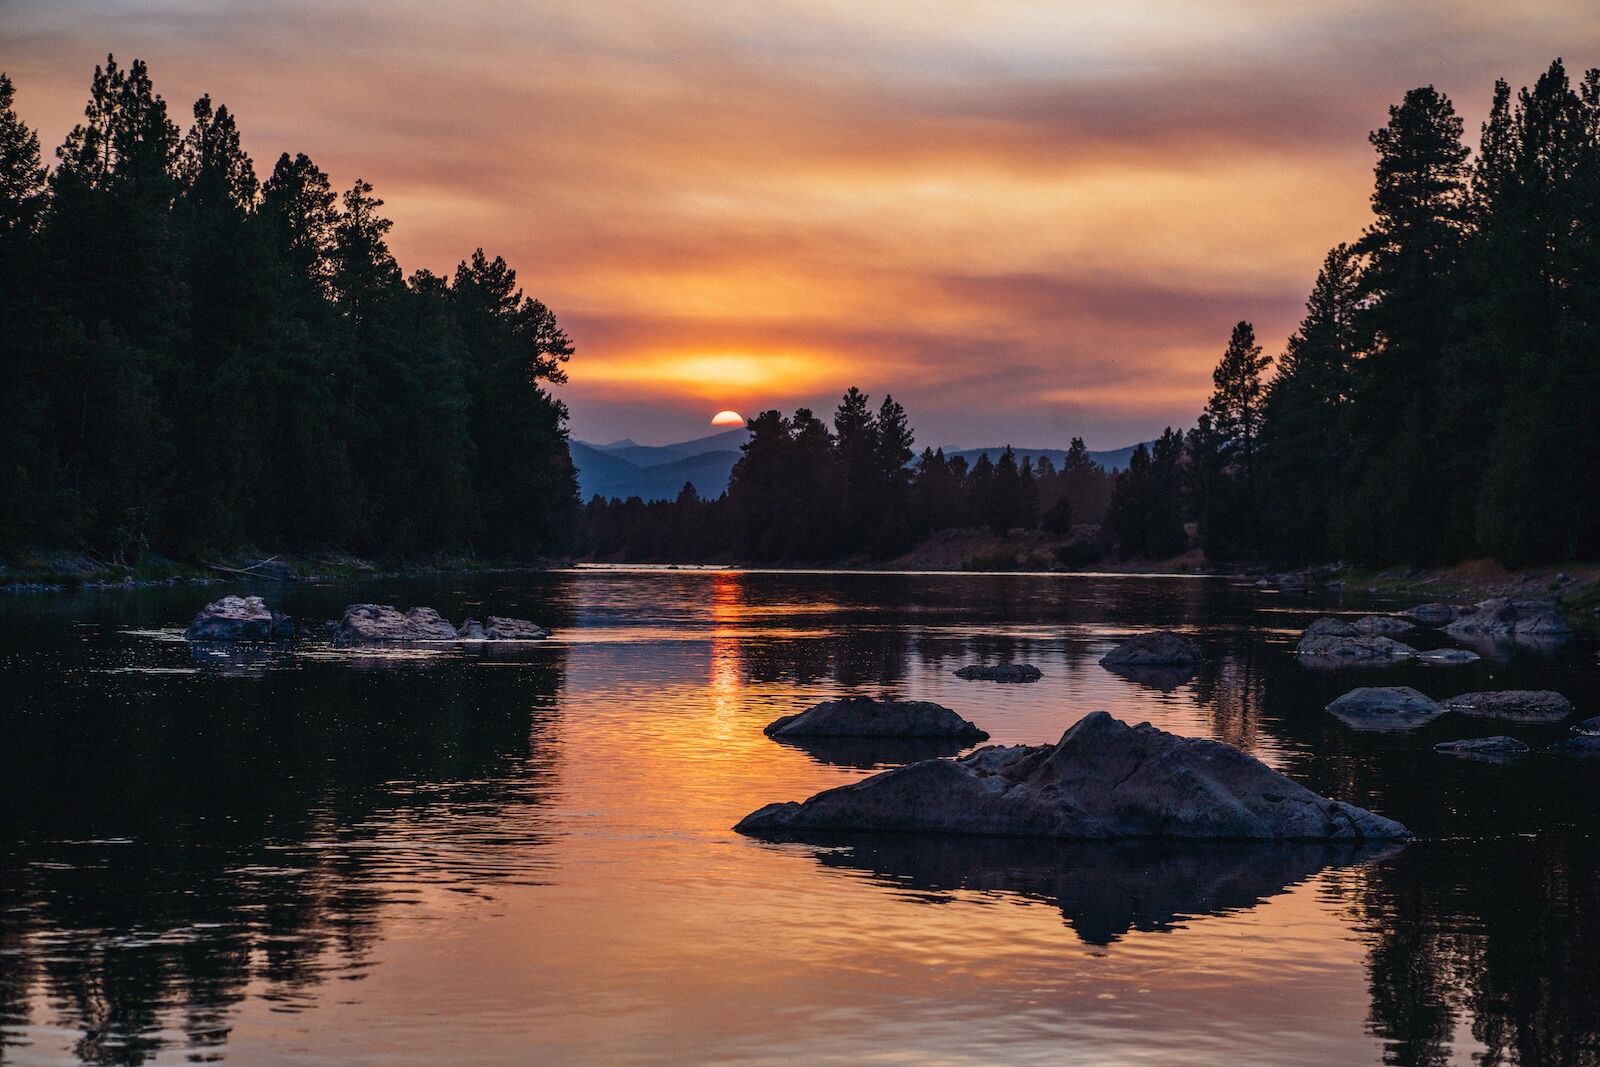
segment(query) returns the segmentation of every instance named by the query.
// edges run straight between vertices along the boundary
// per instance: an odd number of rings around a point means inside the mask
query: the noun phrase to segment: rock
[[[1418,662],[1429,665],[1462,665],[1479,661],[1481,657],[1475,652],[1466,649],[1452,648],[1440,648],[1419,652],[1417,656]]]
[[[1042,673],[1037,667],[1027,664],[1000,664],[998,665],[968,665],[953,672],[957,677],[967,680],[986,680],[1010,683],[1023,683],[1037,681],[1042,677]]]
[[[207,604],[196,616],[184,633],[184,637],[191,642],[266,641],[293,637],[293,622],[285,615],[272,611],[260,596],[239,597],[230,595]]]
[[[1529,746],[1505,735],[1492,737],[1460,740],[1435,744],[1434,750],[1443,754],[1459,758],[1485,762],[1504,763],[1528,752]]]
[[[468,618],[455,633],[455,637],[460,640],[489,641],[515,641],[540,640],[550,636],[549,632],[530,621],[490,615],[486,625],[475,618]]]
[[[1508,690],[1504,691],[1466,693],[1448,699],[1441,704],[1445,709],[1474,717],[1500,719],[1523,723],[1557,723],[1571,715],[1574,709],[1572,703],[1565,696],[1552,691]]]
[[[1451,622],[1456,618],[1457,610],[1454,606],[1441,603],[1427,603],[1408,609],[1400,613],[1424,626],[1441,626]]]
[[[1110,668],[1178,667],[1199,666],[1203,661],[1203,654],[1195,642],[1184,636],[1165,629],[1137,635],[1123,642],[1099,661],[1102,666]]]
[[[849,831],[979,834],[1059,839],[1171,838],[1195,840],[1396,840],[1410,835],[1402,825],[1357,807],[1321,797],[1234,747],[1215,741],[1178,737],[1145,723],[1134,728],[1098,710],[1068,729],[1056,746],[989,746],[959,760],[926,760],[820,793],[805,802],[771,804],[747,816],[736,828],[742,832]]]
[[[1405,633],[1415,628],[1414,624],[1404,619],[1388,616],[1369,615],[1356,620],[1352,625],[1356,632],[1363,635],[1391,635]]]
[[[1295,648],[1303,664],[1314,667],[1331,668],[1350,666],[1385,666],[1414,659],[1418,653],[1413,647],[1384,636],[1359,634],[1350,624],[1334,619],[1322,619],[1308,627]]]
[[[1444,628],[1446,632],[1458,636],[1498,636],[1521,635],[1545,636],[1569,633],[1570,627],[1554,609],[1554,601],[1538,598],[1501,598],[1490,598],[1472,606],[1459,609],[1456,619]]]
[[[1577,733],[1589,735],[1600,735],[1600,715],[1578,723],[1571,728]]]
[[[404,613],[389,605],[355,604],[347,607],[344,616],[335,628],[334,635],[337,642],[348,645],[368,644],[453,641],[457,639],[457,629],[430,607],[415,607]]]
[[[1411,687],[1362,687],[1351,690],[1328,705],[1326,710],[1353,729],[1365,731],[1389,731],[1414,729],[1428,724],[1445,713],[1439,704]]]
[[[972,743],[988,739],[989,735],[951,710],[933,702],[881,700],[863,697],[848,697],[843,699],[819,703],[799,714],[780,717],[765,727],[764,734],[776,738],[831,737],[879,738],[957,738]]]
[[[1587,734],[1580,734],[1557,743],[1551,746],[1549,751],[1556,754],[1563,755],[1585,757],[1600,757],[1600,737]]]

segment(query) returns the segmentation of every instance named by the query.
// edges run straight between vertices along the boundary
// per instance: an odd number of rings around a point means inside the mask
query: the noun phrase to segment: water
[[[824,1062],[1342,1064],[1346,1063],[1600,1063],[1600,765],[1537,755],[1503,768],[1436,757],[1434,741],[1508,731],[1538,746],[1566,735],[1563,727],[1519,728],[1448,717],[1411,736],[1356,735],[1320,709],[1352,684],[1412,684],[1437,697],[1488,686],[1562,689],[1585,716],[1600,713],[1600,665],[1593,642],[1505,650],[1473,667],[1313,673],[1289,655],[1296,632],[1324,607],[1223,580],[1136,577],[716,573],[660,570],[404,580],[266,590],[297,618],[332,618],[352,599],[529,617],[557,628],[559,638],[528,649],[353,656],[320,643],[242,657],[191,653],[177,632],[215,587],[7,597],[0,608],[0,1063]],[[1405,821],[1422,840],[1374,859],[1309,847],[1067,845],[887,838],[767,844],[728,829],[754,807],[854,780],[896,760],[895,753],[779,745],[760,733],[771,718],[849,690],[939,701],[975,720],[1002,743],[1051,741],[1089,709],[1231,742],[1319,790]],[[1113,676],[1095,662],[1124,635],[1157,625],[1191,632],[1208,655],[1202,674],[1165,691]],[[962,663],[1015,657],[1041,666],[1043,682],[1013,687],[953,678]]]

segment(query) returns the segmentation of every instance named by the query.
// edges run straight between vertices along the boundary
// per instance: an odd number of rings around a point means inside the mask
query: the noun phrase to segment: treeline
[[[954,527],[987,527],[1000,534],[1019,528],[1041,528],[1067,541],[1076,522],[1099,524],[1111,502],[1113,478],[1088,457],[1083,441],[1075,438],[1060,470],[1045,456],[1036,464],[1007,448],[994,461],[985,453],[973,463],[926,448],[914,462],[914,436],[903,407],[887,395],[874,412],[866,395],[851,387],[827,424],[805,407],[788,416],[771,410],[749,420],[750,435],[723,497],[706,501],[687,485],[675,501],[591,500],[583,511],[583,542],[597,558],[697,560],[729,555],[754,562],[830,561],[857,556],[884,559],[900,555],[931,533]]]
[[[405,277],[386,243],[390,224],[370,185],[358,180],[341,195],[307,156],[282,154],[261,182],[229,110],[202,96],[186,133],[174,124],[140,60],[123,69],[111,57],[94,75],[84,118],[45,168],[36,135],[17,118],[12,82],[0,80],[0,554],[31,547],[77,547],[131,563],[150,551],[187,559],[244,546],[309,551],[333,547],[397,556],[456,551],[522,559],[562,548],[569,540],[578,500],[561,404],[543,386],[561,382],[572,347],[548,308],[519,291],[513,270],[479,250],[447,279],[422,270]]]
[[[1240,324],[1217,371],[1217,393],[1190,442],[1194,503],[1209,555],[1305,561],[1337,558],[1433,563],[1486,554],[1511,564],[1600,556],[1600,71],[1590,70],[1575,87],[1558,59],[1531,88],[1515,93],[1498,81],[1475,154],[1463,143],[1463,124],[1448,98],[1430,86],[1411,90],[1370,139],[1377,153],[1372,222],[1358,238],[1328,253],[1308,302],[1306,317],[1264,386],[1266,363],[1246,323]]]

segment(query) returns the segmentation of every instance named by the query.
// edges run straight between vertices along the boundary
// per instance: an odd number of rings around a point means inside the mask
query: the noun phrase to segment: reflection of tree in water
[[[1557,834],[1546,840],[1508,838],[1475,842],[1446,841],[1417,843],[1393,861],[1349,876],[1339,888],[1372,942],[1368,958],[1372,995],[1371,1027],[1386,1043],[1386,1063],[1431,1065],[1449,1062],[1457,1020],[1486,1050],[1475,1059],[1483,1064],[1600,1065],[1600,856],[1592,840]]]
[[[338,663],[314,663],[253,678],[89,676],[83,670],[14,672],[20,698],[0,716],[7,739],[0,763],[0,1055],[28,1023],[79,1028],[76,1055],[92,1063],[139,1063],[151,1057],[178,1027],[193,1055],[227,1040],[230,1010],[249,991],[294,1007],[308,1005],[315,986],[333,976],[358,978],[390,908],[416,902],[429,885],[467,894],[526,877],[544,833],[537,809],[555,787],[549,740],[562,670],[558,660],[516,665],[353,671]]]

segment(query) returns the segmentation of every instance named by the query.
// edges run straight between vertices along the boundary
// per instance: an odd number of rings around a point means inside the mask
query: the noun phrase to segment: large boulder
[[[1445,700],[1441,705],[1447,710],[1474,717],[1499,719],[1522,723],[1553,723],[1562,721],[1574,712],[1573,704],[1563,695],[1554,691],[1508,690],[1501,691],[1465,693]]]
[[[1008,664],[991,665],[969,665],[953,671],[956,676],[965,680],[986,680],[1007,683],[1025,683],[1039,680],[1042,676],[1040,669],[1030,664]]]
[[[1411,687],[1397,686],[1393,687],[1362,687],[1351,690],[1328,705],[1326,710],[1352,729],[1367,731],[1391,731],[1415,729],[1424,726],[1445,714],[1445,710],[1436,702]]]
[[[261,596],[242,597],[229,595],[205,605],[184,632],[184,637],[191,642],[247,642],[285,639],[293,636],[293,623],[288,617],[270,609]]]
[[[1315,621],[1305,630],[1296,646],[1296,653],[1306,665],[1317,667],[1374,666],[1390,665],[1414,659],[1418,653],[1414,648],[1385,636],[1361,633],[1353,623],[1341,619],[1326,617]]]
[[[948,708],[932,702],[881,700],[865,697],[848,697],[820,703],[798,714],[780,717],[764,728],[766,736],[782,739],[812,737],[861,738],[953,738],[972,743],[988,739],[989,735]]]
[[[343,617],[335,628],[335,641],[349,645],[456,641],[458,630],[432,608],[416,607],[402,613],[391,605],[355,604],[347,607]]]
[[[1479,636],[1507,637],[1516,635],[1547,636],[1569,633],[1570,627],[1554,609],[1554,602],[1550,599],[1501,597],[1489,599],[1458,610],[1456,619],[1444,628],[1446,632],[1458,637]]]
[[[1456,618],[1457,609],[1451,605],[1440,603],[1426,603],[1403,611],[1401,614],[1421,625],[1433,627],[1448,624]]]
[[[1189,638],[1171,631],[1161,630],[1137,635],[1123,642],[1099,661],[1102,666],[1109,668],[1193,667],[1203,663],[1203,655],[1199,647]]]
[[[464,640],[505,641],[540,640],[549,637],[549,632],[530,621],[491,615],[487,617],[487,625],[474,618],[468,618],[456,632],[455,637]]]
[[[1434,750],[1444,755],[1482,762],[1501,763],[1508,762],[1528,752],[1529,746],[1506,735],[1438,743],[1434,746]]]
[[[807,800],[769,805],[749,815],[735,828],[743,832],[850,831],[980,834],[1061,839],[1173,838],[1195,840],[1371,840],[1409,837],[1403,825],[1354,806],[1322,797],[1232,746],[1210,740],[1179,737],[1145,723],[1133,728],[1100,710],[1073,725],[1054,746],[989,746],[959,760],[930,760],[887,771]]]

